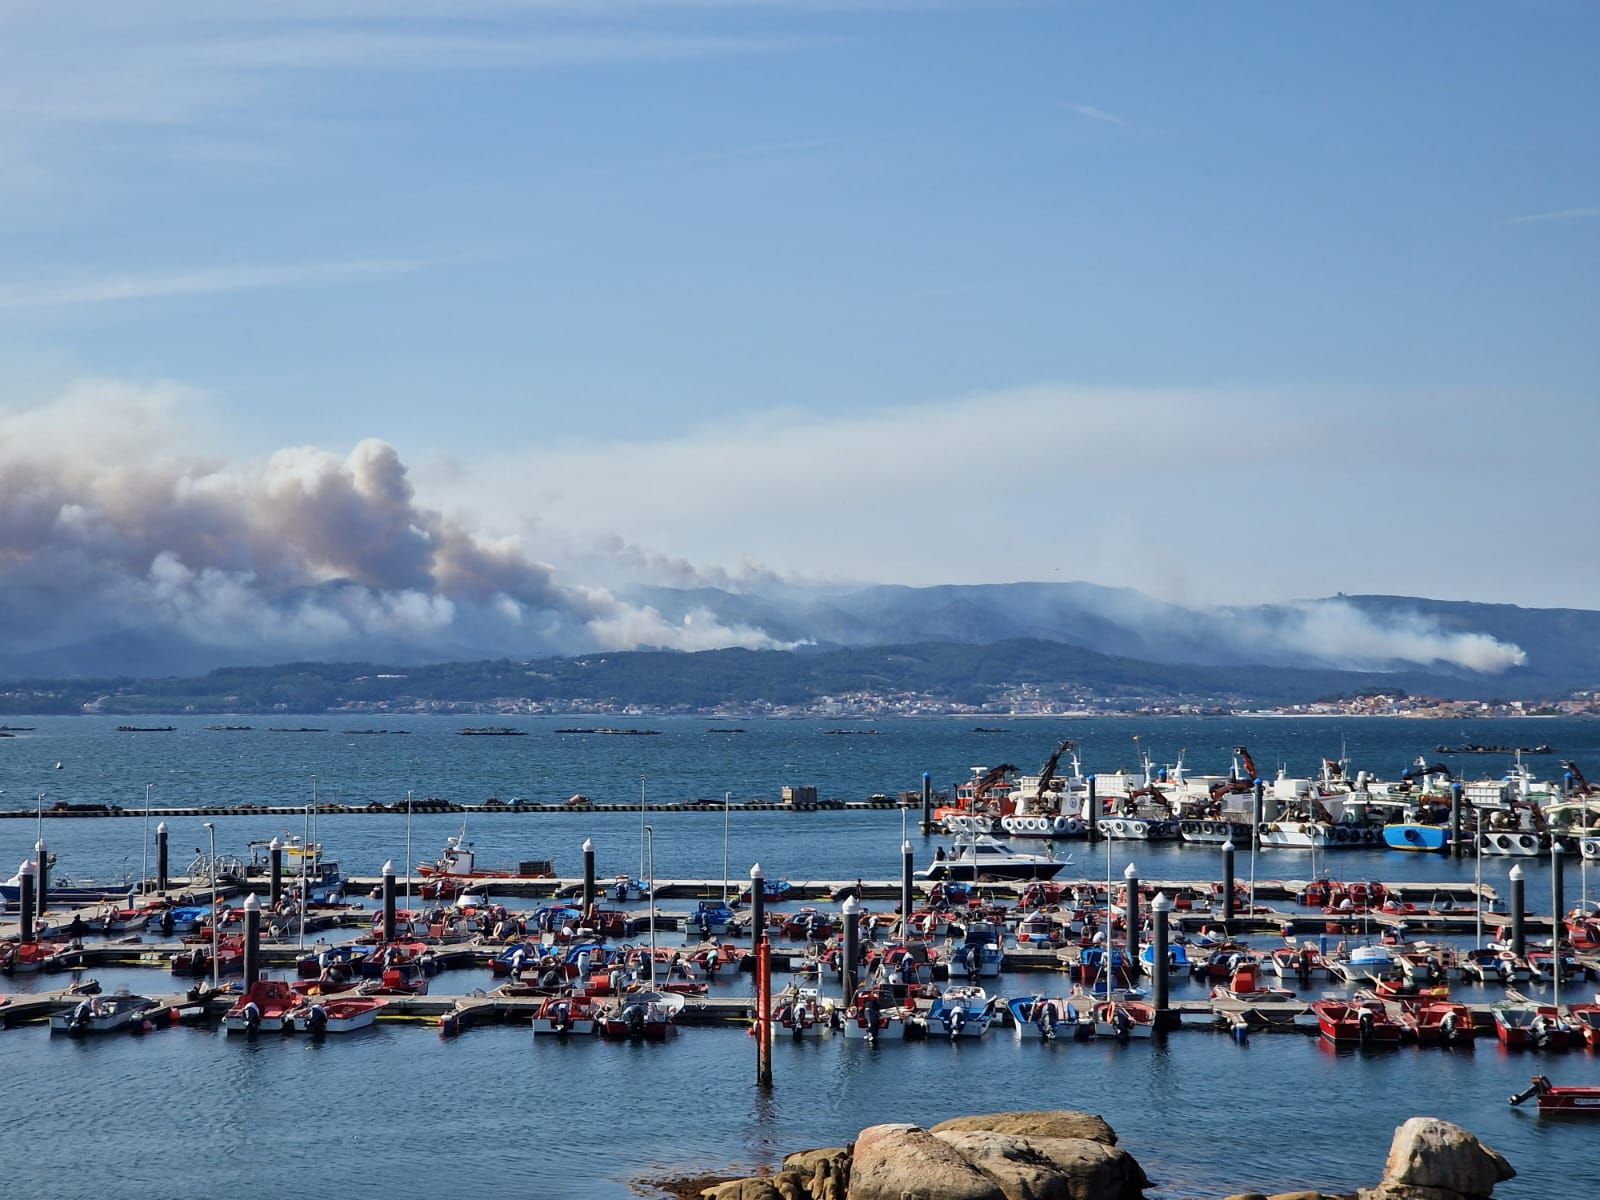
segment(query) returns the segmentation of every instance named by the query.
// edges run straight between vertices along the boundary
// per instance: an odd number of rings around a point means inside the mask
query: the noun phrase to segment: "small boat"
[[[1536,1049],[1559,1051],[1567,1049],[1571,1036],[1571,1030],[1554,1006],[1512,1001],[1503,1001],[1492,1006],[1497,1038],[1507,1049]]]
[[[886,1040],[912,1040],[926,1038],[928,1028],[926,1018],[912,1003],[898,1004],[880,988],[865,988],[856,992],[854,1004],[844,1013],[840,1028],[845,1039],[875,1042]]]
[[[42,941],[18,943],[6,941],[0,943],[0,972],[7,974],[36,972],[53,968],[57,963],[61,954],[67,950],[67,945]]]
[[[959,975],[969,980],[997,977],[1001,971],[1004,957],[1001,941],[1003,934],[998,926],[986,921],[971,921],[966,923],[962,944],[951,950],[949,968],[952,976]]]
[[[1384,1004],[1375,1000],[1353,1000],[1326,999],[1311,1003],[1311,1011],[1315,1014],[1321,1036],[1336,1044],[1389,1045],[1399,1044],[1401,1026],[1390,1018]]]
[[[1136,1001],[1110,1000],[1093,1005],[1092,1013],[1096,1035],[1121,1040],[1152,1038],[1155,1027],[1156,1011],[1152,1005]]]
[[[536,1035],[564,1035],[593,1036],[599,1029],[599,1013],[594,1003],[584,996],[558,995],[545,998],[536,1012],[532,1022],[532,1032]]]
[[[60,1033],[76,1037],[109,1033],[127,1028],[141,1019],[144,1013],[156,1006],[156,1002],[144,996],[132,995],[125,989],[120,989],[114,995],[84,998],[72,1009],[52,1014],[49,1022],[51,1034]]]
[[[664,992],[635,992],[623,996],[603,1011],[600,1017],[600,1033],[607,1039],[660,1042],[668,1040],[677,1033],[675,1018],[685,1002],[682,996]]]
[[[1491,946],[1467,950],[1461,955],[1460,968],[1463,976],[1483,983],[1496,982],[1506,986],[1516,981],[1518,973],[1517,961],[1512,955]]]
[[[1545,1076],[1534,1076],[1531,1086],[1523,1092],[1509,1097],[1512,1105],[1519,1105],[1531,1097],[1537,1096],[1538,1112],[1577,1112],[1600,1115],[1600,1086],[1554,1086]]]
[[[1190,974],[1192,970],[1192,963],[1188,955],[1186,946],[1172,941],[1168,947],[1168,964],[1169,974]],[[1141,948],[1139,957],[1145,974],[1154,975],[1155,951],[1153,943],[1146,943]]]
[[[89,879],[75,880],[65,875],[53,873],[48,882],[48,903],[57,909],[79,907],[112,901],[125,900],[138,886],[129,875],[119,880],[97,881]],[[0,898],[6,907],[17,908],[20,904],[21,886],[20,875],[14,875],[0,885]]]
[[[1038,996],[1011,998],[1006,1003],[1018,1040],[1086,1040],[1094,1035],[1095,1027],[1091,1012],[1080,1012],[1067,998]]]
[[[1212,998],[1251,1003],[1275,1003],[1294,999],[1296,994],[1291,990],[1262,987],[1259,966],[1255,961],[1240,965],[1226,984],[1215,985],[1212,990]]]
[[[774,1020],[796,1039],[825,1032],[830,1028],[830,1005],[822,998],[817,988],[794,986],[775,998]]]
[[[227,1033],[284,1032],[287,1016],[303,1003],[303,999],[295,994],[287,982],[278,980],[259,980],[248,988],[223,1018],[223,1027]]]
[[[692,934],[697,932],[703,941],[722,935],[734,922],[735,914],[727,904],[719,900],[700,900],[686,921],[686,928]]]
[[[353,996],[321,999],[302,1004],[291,1012],[286,1020],[293,1029],[315,1035],[351,1032],[371,1026],[387,1001],[369,996]]]
[[[771,878],[766,878],[763,882],[763,891],[764,899],[769,902],[781,901],[787,898],[792,889],[792,884],[787,880]],[[742,904],[748,904],[753,900],[751,888],[747,885],[738,898]]]
[[[1447,827],[1413,822],[1399,822],[1385,825],[1382,832],[1385,845],[1392,849],[1414,852],[1441,852],[1447,850],[1450,839],[1450,831]]]
[[[948,880],[974,882],[984,879],[1009,880],[1050,880],[1071,863],[1071,859],[1061,860],[1046,855],[1015,850],[991,837],[981,836],[957,836],[950,857],[935,860],[931,865],[917,874],[919,878],[932,881]]]
[[[1082,948],[1079,959],[1072,969],[1071,978],[1090,992],[1103,992],[1107,986],[1107,976],[1111,977],[1109,986],[1122,987],[1131,985],[1135,977],[1133,966],[1124,950],[1114,946],[1109,953],[1100,944]]]
[[[548,860],[532,860],[520,862],[514,867],[483,867],[477,863],[472,843],[466,840],[464,825],[462,833],[448,838],[442,856],[430,863],[419,863],[416,872],[426,880],[437,879],[462,880],[492,878],[550,878],[555,874],[552,862]]]
[[[1273,971],[1280,980],[1292,978],[1299,980],[1303,984],[1309,984],[1319,973],[1326,977],[1327,971],[1319,951],[1310,945],[1286,946],[1273,950],[1270,957]]]
[[[1472,1012],[1465,1004],[1444,1000],[1429,1001],[1403,1004],[1399,1019],[1403,1030],[1420,1045],[1443,1044],[1470,1044],[1477,1035]]]
[[[1568,1016],[1573,1029],[1573,1036],[1582,1040],[1585,1045],[1592,1050],[1600,1047],[1600,1003],[1572,1004],[1568,1009]]]
[[[788,940],[814,942],[826,940],[839,930],[837,923],[829,914],[820,912],[814,907],[806,906],[784,918],[780,927],[781,934]]]
[[[980,986],[957,986],[947,988],[934,1003],[926,1016],[930,1033],[952,1039],[982,1037],[996,1017],[996,1004]]]

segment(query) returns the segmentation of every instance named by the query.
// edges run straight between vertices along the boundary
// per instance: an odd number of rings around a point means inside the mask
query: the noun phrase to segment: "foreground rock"
[[[1150,1182],[1133,1156],[1117,1144],[1117,1134],[1100,1116],[1067,1111],[1036,1111],[962,1117],[940,1123],[929,1130],[906,1123],[875,1125],[861,1131],[853,1145],[798,1152],[785,1157],[782,1170],[773,1176],[727,1181],[702,1189],[703,1200],[973,1200],[1141,1200]],[[1397,1128],[1381,1184],[1358,1194],[1359,1200],[1490,1200],[1495,1184],[1516,1174],[1504,1158],[1464,1129],[1438,1119],[1418,1117]],[[1271,1196],[1245,1192],[1229,1200],[1350,1200],[1313,1191],[1284,1191]]]
[[[1376,1188],[1359,1193],[1363,1200],[1483,1200],[1492,1195],[1495,1184],[1515,1177],[1515,1171],[1502,1155],[1490,1148],[1465,1129],[1437,1118],[1413,1117],[1400,1126],[1395,1133],[1381,1184]]]

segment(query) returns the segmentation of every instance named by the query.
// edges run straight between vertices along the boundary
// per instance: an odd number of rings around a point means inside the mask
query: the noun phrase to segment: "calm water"
[[[32,1027],[0,1034],[8,1095],[4,1172],[18,1194],[149,1197],[251,1186],[312,1197],[348,1195],[350,1179],[379,1171],[390,1195],[440,1197],[487,1191],[591,1198],[625,1196],[628,1180],[647,1171],[754,1167],[795,1148],[840,1142],[866,1124],[1016,1107],[1069,1106],[1105,1113],[1167,1197],[1310,1186],[1341,1190],[1377,1180],[1394,1124],[1418,1112],[1458,1121],[1506,1153],[1522,1174],[1500,1194],[1525,1198],[1579,1195],[1592,1168],[1596,1129],[1509,1109],[1504,1098],[1540,1069],[1560,1082],[1600,1083],[1600,1065],[1586,1054],[1507,1056],[1490,1040],[1470,1052],[1335,1053],[1311,1038],[1259,1035],[1242,1048],[1224,1036],[1184,1031],[1157,1045],[1040,1045],[992,1035],[975,1046],[779,1042],[771,1095],[753,1089],[753,1043],[738,1030],[690,1030],[666,1047],[539,1042],[517,1028],[483,1028],[446,1043],[426,1029],[400,1025],[316,1045],[303,1039],[244,1041],[194,1029],[77,1044]],[[943,785],[998,760],[1034,769],[1060,736],[1078,739],[1088,771],[1135,765],[1135,733],[1165,762],[1185,748],[1193,771],[1222,770],[1234,744],[1249,744],[1262,768],[1308,774],[1345,739],[1355,766],[1392,777],[1437,742],[1550,743],[1600,776],[1600,722],[1445,723],[1397,721],[993,721],[1009,732],[977,736],[966,721],[887,721],[877,736],[825,737],[826,723],[745,721],[745,735],[706,735],[704,721],[525,721],[526,739],[457,738],[466,718],[258,718],[255,733],[209,733],[206,718],[178,718],[176,734],[116,734],[111,718],[8,720],[39,732],[0,741],[0,807],[32,808],[34,797],[142,805],[147,782],[155,804],[302,802],[311,790],[350,803],[418,796],[635,799],[644,773],[652,801],[700,796],[773,797],[784,783],[809,783],[843,799],[916,787],[924,769]],[[755,860],[789,879],[893,875],[902,823],[897,812],[738,815],[729,834],[735,874]],[[603,873],[639,869],[638,814],[475,817],[470,831],[488,862],[546,855],[574,874],[584,836],[597,840]],[[141,820],[46,821],[45,832],[65,870],[82,874],[141,868]],[[721,875],[724,820],[717,812],[652,813],[658,875]],[[326,816],[318,833],[349,870],[368,873],[406,853],[402,818]],[[1471,878],[1474,864],[1361,850],[1333,858],[1337,873],[1385,880]],[[1213,876],[1215,851],[1118,844],[1111,851],[1117,872],[1133,856],[1145,877]],[[242,852],[247,841],[300,827],[286,818],[242,817],[218,821],[218,850]],[[665,730],[651,739],[557,736],[556,725],[624,723]],[[266,724],[414,730],[404,738],[264,733]],[[413,857],[432,857],[460,818],[417,816]],[[0,821],[0,864],[19,861],[37,836],[32,821]],[[174,870],[206,837],[199,818],[171,820]],[[1262,854],[1260,877],[1305,877],[1309,855]],[[164,990],[166,976],[112,969],[95,973],[104,985]],[[487,971],[441,975],[435,990],[454,993],[490,985]],[[1531,906],[1548,912],[1548,869],[1528,862]],[[1077,845],[1078,873],[1104,877],[1105,856]],[[1472,757],[1467,774],[1499,773],[1505,760]],[[1039,977],[1019,976],[990,990],[1031,990]],[[1508,862],[1484,862],[1485,878],[1501,883]],[[1583,885],[1575,862],[1568,869],[1569,898]],[[375,1128],[404,1154],[377,1151]]]

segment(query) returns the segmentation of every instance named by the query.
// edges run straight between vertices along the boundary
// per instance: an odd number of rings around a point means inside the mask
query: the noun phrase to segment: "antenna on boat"
[[[411,893],[412,847],[412,802],[413,790],[408,788],[406,795],[406,855],[405,859],[406,869],[406,908],[409,913],[411,909]]]

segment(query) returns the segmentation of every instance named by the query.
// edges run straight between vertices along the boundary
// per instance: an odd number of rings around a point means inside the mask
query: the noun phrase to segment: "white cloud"
[[[1513,225],[1522,224],[1600,218],[1600,207],[1576,207],[1514,217],[1509,219],[1508,223]]]
[[[1069,103],[1068,107],[1074,112],[1087,119],[1117,126],[1128,126],[1128,121],[1122,117],[1094,106],[1082,103]]]
[[[444,263],[462,261],[454,258],[413,258],[334,261],[315,263],[202,268],[165,272],[107,275],[69,279],[0,282],[0,310],[20,310],[91,305],[150,299],[279,288],[349,283],[406,274]]]

